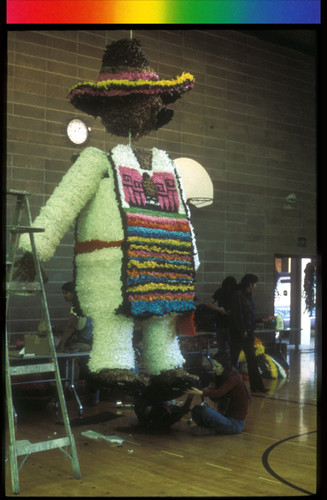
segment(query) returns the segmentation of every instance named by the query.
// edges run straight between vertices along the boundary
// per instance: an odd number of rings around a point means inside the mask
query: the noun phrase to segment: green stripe
[[[136,207],[124,208],[123,206],[123,210],[128,214],[129,212],[131,213],[135,213],[158,217],[163,218],[167,217],[168,218],[177,218],[184,219],[188,221],[186,213],[182,214],[157,211],[139,208],[140,207]]]

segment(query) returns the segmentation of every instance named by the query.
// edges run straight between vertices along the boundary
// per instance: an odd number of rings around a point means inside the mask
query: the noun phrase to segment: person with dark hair
[[[68,282],[62,285],[62,293],[64,298],[67,302],[71,302],[72,305],[69,318],[60,340],[57,346],[57,352],[86,352],[91,351],[93,335],[92,331],[93,329],[93,323],[91,319],[84,316],[79,304],[75,290],[75,286],[73,282]]]
[[[71,304],[70,316],[64,330],[56,349],[58,353],[63,352],[71,353],[86,352],[90,352],[92,347],[93,333],[93,323],[91,319],[83,315],[77,296],[74,282],[68,282],[63,284],[61,288],[64,299]],[[86,406],[94,406],[98,404],[100,395],[100,391],[96,385],[90,381],[90,371],[87,365],[87,358],[79,358],[75,368],[75,374],[76,380],[85,380],[85,399],[83,404]],[[59,362],[60,369],[64,374],[64,364]]]
[[[249,394],[241,376],[233,366],[228,359],[217,358],[213,357],[212,362],[215,374],[213,382],[207,387],[202,390],[194,387],[185,392],[189,395],[199,395],[203,397],[208,397],[217,404],[217,409],[210,407],[205,401],[200,405],[195,405],[191,411],[192,419],[196,425],[191,429],[192,434],[200,436],[206,435],[225,434],[234,434],[239,433],[243,430],[248,408]]]
[[[208,307],[216,312],[216,320],[217,346],[219,352],[226,352],[230,350],[230,340],[229,329],[231,305],[231,300],[233,295],[237,288],[237,280],[232,276],[227,276],[222,282],[221,287],[216,290],[211,299],[208,305]]]
[[[246,274],[241,280],[240,284],[237,291],[233,295],[231,303],[230,329],[231,347],[231,362],[236,368],[242,348],[245,354],[247,363],[250,386],[251,392],[266,392],[258,367],[254,346],[255,315],[254,304],[252,298],[252,293],[258,281],[258,277],[253,274]]]

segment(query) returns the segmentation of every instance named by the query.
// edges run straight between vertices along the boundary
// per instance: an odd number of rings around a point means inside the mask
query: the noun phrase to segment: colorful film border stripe
[[[236,23],[255,24],[320,24],[321,20],[320,0],[7,0],[7,24],[82,24],[116,24],[121,23],[144,24],[172,24],[176,23],[189,24],[232,24]]]

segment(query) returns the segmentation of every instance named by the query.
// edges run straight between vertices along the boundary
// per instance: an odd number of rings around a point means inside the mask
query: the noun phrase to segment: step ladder
[[[8,255],[6,263],[7,278],[6,283],[6,315],[8,319],[8,311],[9,299],[12,294],[19,293],[26,294],[30,292],[40,294],[44,319],[47,329],[47,333],[50,349],[51,363],[16,366],[11,366],[9,351],[9,338],[6,321],[6,393],[9,433],[9,454],[12,489],[14,493],[19,493],[19,472],[29,456],[33,453],[58,448],[69,457],[72,463],[75,478],[80,478],[80,469],[74,437],[71,430],[59,369],[44,286],[40,264],[34,238],[34,233],[43,232],[45,229],[33,228],[28,197],[31,194],[25,191],[9,190],[6,195],[16,196],[16,201],[14,217],[14,224],[7,226],[10,236],[10,243],[8,249]],[[34,373],[39,374],[45,372],[53,372],[56,383],[66,437],[59,438],[31,444],[28,440],[15,440],[15,412],[12,397],[12,380],[15,376]],[[23,232],[29,234],[36,273],[35,281],[30,283],[24,282],[12,282],[15,259],[18,247],[19,237]],[[25,209],[27,225],[21,225],[22,214]],[[17,457],[23,457],[19,465]]]

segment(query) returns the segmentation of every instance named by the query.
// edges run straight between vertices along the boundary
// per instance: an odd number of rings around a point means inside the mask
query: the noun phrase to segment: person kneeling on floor
[[[197,435],[231,434],[240,433],[243,429],[248,409],[249,395],[248,389],[245,385],[241,376],[228,360],[222,363],[212,358],[214,372],[214,380],[207,387],[202,390],[193,387],[185,392],[189,395],[199,395],[204,397],[208,397],[217,404],[217,410],[211,407],[205,402],[200,405],[195,405],[191,410],[192,419],[196,424],[192,429],[192,434]]]

